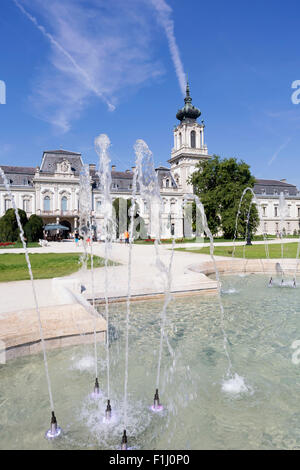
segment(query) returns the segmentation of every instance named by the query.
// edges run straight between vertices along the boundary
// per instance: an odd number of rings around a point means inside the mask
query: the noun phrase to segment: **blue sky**
[[[300,186],[300,106],[292,103],[292,82],[300,79],[299,21],[300,5],[298,0],[242,0],[201,2],[197,0],[93,0],[2,0],[0,20],[0,79],[5,81],[7,89],[7,104],[0,106],[0,164],[37,166],[40,162],[43,150],[62,148],[82,152],[85,162],[98,162],[93,146],[95,136],[103,132],[108,134],[112,142],[111,157],[119,169],[130,168],[134,163],[133,144],[140,137],[147,142],[154,154],[156,164],[165,164],[170,155],[173,142],[172,130],[176,122],[176,112],[183,104],[182,87],[183,73],[188,73],[193,103],[201,109],[206,125],[206,141],[210,153],[241,158],[250,164],[253,172],[258,178],[285,179]]]

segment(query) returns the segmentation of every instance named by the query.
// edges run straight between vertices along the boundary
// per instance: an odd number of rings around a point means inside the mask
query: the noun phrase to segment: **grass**
[[[80,261],[81,254],[65,253],[60,254],[31,254],[29,255],[33,273],[34,279],[48,279],[56,277],[60,277],[69,275],[79,270],[82,265]],[[28,280],[30,279],[24,253],[22,254],[7,253],[0,255],[0,282],[7,282],[23,280]],[[96,256],[94,256],[94,267],[104,267],[104,259]],[[88,268],[90,268],[90,259],[88,262]],[[109,265],[113,264],[110,260]]]
[[[193,243],[197,243],[202,241],[202,237],[201,239],[197,238],[176,238],[175,241],[176,244]],[[133,243],[138,244],[142,244],[149,245],[154,244],[154,240],[152,239],[148,240],[142,239],[138,239]],[[228,239],[220,237],[214,237],[214,243],[228,242],[232,242],[232,239]],[[160,240],[161,245],[162,244],[172,244],[173,239],[169,238],[171,239],[164,239]],[[264,239],[262,235],[260,236],[254,236],[252,239],[255,241],[263,241]],[[275,239],[276,237],[271,235],[267,235],[266,239]],[[203,242],[207,243],[209,242],[209,238],[205,237]],[[246,239],[244,238],[237,238],[236,241],[243,241]]]
[[[245,257],[248,259],[264,259],[267,257],[265,252],[265,248],[264,244],[259,245],[245,246]],[[291,242],[293,243],[285,243],[283,246],[283,258],[295,258],[297,253],[298,243]],[[232,246],[216,246],[213,253],[217,256],[232,257],[234,247]],[[271,259],[281,258],[281,244],[268,244],[269,251],[269,255]],[[176,251],[182,251],[203,254],[209,254],[209,247],[205,247],[197,249],[189,248],[177,248]],[[244,258],[244,246],[236,246],[235,251],[235,258]]]
[[[21,242],[15,242],[15,244],[13,245],[4,246],[0,246],[0,249],[8,249],[23,248],[23,246]],[[38,242],[27,243],[28,248],[37,247],[39,247],[40,246]]]

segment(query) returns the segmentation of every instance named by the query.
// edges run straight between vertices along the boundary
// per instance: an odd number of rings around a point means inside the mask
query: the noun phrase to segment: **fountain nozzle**
[[[127,450],[128,446],[127,448],[127,439],[126,430],[124,430],[122,438],[121,446],[121,450]]]
[[[50,429],[51,427],[51,433],[54,434],[56,433],[57,429],[57,421],[54,411],[52,411],[51,422]]]
[[[163,406],[160,403],[159,395],[158,390],[157,388],[154,397],[154,403],[151,407],[151,410],[155,412],[159,412],[163,410]]]
[[[60,435],[62,431],[60,427],[58,426],[56,417],[54,411],[52,411],[51,417],[50,428],[46,433],[46,438],[51,440],[52,439],[56,438]]]
[[[94,392],[95,394],[99,395],[100,391],[99,385],[98,378],[95,379]]]
[[[105,415],[106,420],[109,421],[111,418],[112,411],[110,403],[110,400],[107,400],[107,406],[106,410]]]
[[[158,390],[157,388],[154,396],[154,408],[157,409],[159,408],[160,404]]]

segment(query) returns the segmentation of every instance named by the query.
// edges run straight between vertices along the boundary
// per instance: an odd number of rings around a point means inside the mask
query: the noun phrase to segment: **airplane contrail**
[[[115,111],[115,106],[107,100],[103,94],[94,84],[89,76],[84,69],[80,66],[69,52],[46,30],[44,26],[40,25],[35,17],[30,14],[19,2],[18,0],[12,0],[19,9],[36,27],[50,42],[53,46],[57,48],[62,54],[66,56],[73,66],[76,71],[84,78],[87,86],[93,92],[106,103],[110,111]]]
[[[184,96],[185,94],[186,82],[186,78],[177,43],[174,31],[174,22],[171,18],[172,8],[163,0],[150,0],[157,11],[158,15],[158,19],[160,23],[163,27],[165,31],[167,37],[169,48],[175,69],[181,91]]]

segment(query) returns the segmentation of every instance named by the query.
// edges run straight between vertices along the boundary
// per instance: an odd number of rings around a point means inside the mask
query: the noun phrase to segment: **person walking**
[[[125,242],[127,244],[129,244],[129,239],[130,235],[129,237],[129,232],[126,230],[124,234]]]
[[[79,233],[76,231],[74,235],[75,243],[76,247],[80,246],[79,245]]]

